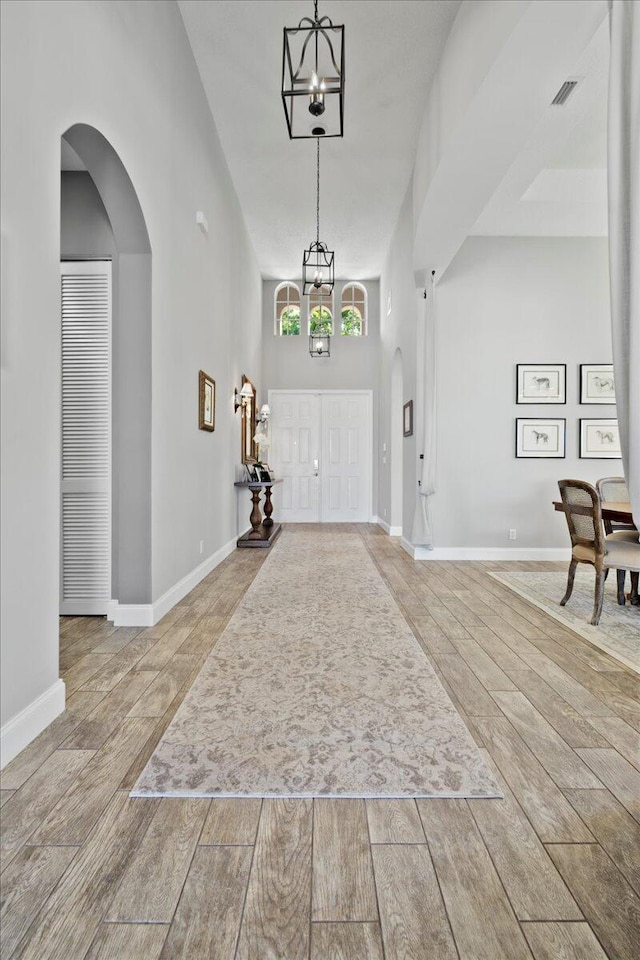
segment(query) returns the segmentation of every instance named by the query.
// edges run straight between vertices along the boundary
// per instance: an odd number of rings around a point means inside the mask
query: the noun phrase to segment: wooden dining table
[[[634,523],[630,503],[626,502],[603,501],[601,504],[601,510],[602,518],[617,523],[623,523],[631,525]],[[576,505],[572,505],[572,512],[583,513],[590,516],[592,513],[592,508],[585,505],[584,510],[576,509]],[[560,501],[554,501],[554,507],[556,511],[565,512],[564,504]]]

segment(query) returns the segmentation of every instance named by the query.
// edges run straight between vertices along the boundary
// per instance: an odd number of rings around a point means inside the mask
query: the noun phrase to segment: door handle
[[[318,474],[319,467],[319,463],[318,459],[314,459],[313,462],[313,467],[316,477]]]

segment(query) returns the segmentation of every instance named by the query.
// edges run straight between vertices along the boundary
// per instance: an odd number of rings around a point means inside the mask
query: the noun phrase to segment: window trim
[[[340,336],[349,336],[343,332],[342,325],[342,312],[345,308],[350,306],[356,308],[361,314],[361,330],[360,337],[368,336],[368,292],[366,287],[361,283],[357,281],[348,281],[343,285],[340,296]],[[358,289],[364,294],[364,314],[360,311],[360,307],[352,296],[351,300],[345,303],[345,291],[349,288]]]
[[[283,281],[276,286],[274,293],[273,307],[274,317],[274,336],[285,336],[282,332],[281,323],[281,315],[283,311],[291,306],[297,306],[300,312],[300,325],[302,328],[302,297],[298,285],[292,281]],[[278,295],[286,287],[287,293],[286,303],[283,304],[280,314],[278,314]],[[297,295],[297,301],[291,302],[291,297],[290,292],[293,288]],[[291,336],[299,335],[301,331],[297,334],[285,334]]]

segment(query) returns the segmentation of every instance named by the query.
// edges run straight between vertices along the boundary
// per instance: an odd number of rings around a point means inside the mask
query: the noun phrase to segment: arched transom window
[[[345,336],[362,336],[366,334],[367,312],[367,291],[361,284],[353,282],[343,287],[341,299],[341,334]]]
[[[333,333],[333,299],[332,292],[326,285],[311,291],[308,296],[308,304],[309,334],[318,334],[330,337]]]
[[[274,302],[274,334],[279,335],[299,335],[301,318],[300,295],[299,287],[292,283],[286,282],[281,284],[276,288]]]

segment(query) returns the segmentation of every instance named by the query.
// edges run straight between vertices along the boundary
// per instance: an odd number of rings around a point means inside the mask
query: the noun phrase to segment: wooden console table
[[[272,520],[273,506],[271,498],[272,486],[283,481],[279,479],[268,482],[257,482],[241,481],[235,482],[234,486],[247,488],[251,493],[252,507],[250,519],[252,529],[237,540],[237,547],[269,547],[274,542],[281,530],[281,524]],[[260,508],[260,493],[264,487],[265,492],[264,521]]]

